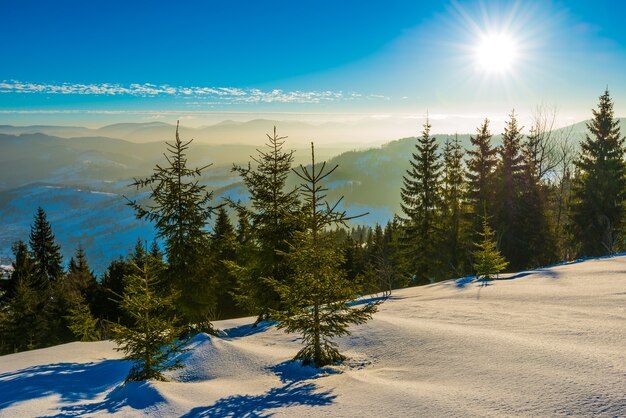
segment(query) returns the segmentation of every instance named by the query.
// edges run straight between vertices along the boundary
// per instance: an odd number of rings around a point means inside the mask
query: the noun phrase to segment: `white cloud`
[[[106,96],[125,95],[143,97],[174,96],[199,98],[204,99],[204,103],[220,104],[229,103],[317,103],[359,99],[388,99],[388,97],[380,95],[363,95],[359,93],[345,94],[341,91],[303,91],[299,90],[291,91],[285,91],[278,89],[266,91],[254,88],[246,89],[231,87],[214,87],[192,86],[188,87],[150,84],[150,83],[125,85],[108,83],[94,84],[59,83],[32,83],[13,80],[2,80],[0,84],[0,94],[15,93],[22,94],[77,95],[102,95]]]

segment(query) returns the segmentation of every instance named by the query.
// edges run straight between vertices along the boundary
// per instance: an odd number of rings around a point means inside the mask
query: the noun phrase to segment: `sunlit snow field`
[[[352,335],[339,340],[341,348],[351,358],[343,365],[317,371],[287,362],[300,347],[297,336],[287,335],[268,322],[253,330],[250,318],[218,322],[221,337],[195,336],[185,357],[185,368],[168,374],[169,382],[135,383],[120,387],[129,368],[111,342],[75,343],[0,357],[0,417],[108,415],[133,416],[308,416],[431,416],[436,417],[459,416],[626,416],[626,256],[572,263],[503,277],[487,286],[466,280],[452,280],[428,286],[395,291],[369,323],[352,329]]]

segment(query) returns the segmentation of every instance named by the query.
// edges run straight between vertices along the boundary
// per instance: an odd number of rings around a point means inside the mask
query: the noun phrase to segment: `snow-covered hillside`
[[[542,416],[626,416],[626,256],[575,263],[513,275],[484,287],[461,280],[396,291],[369,323],[353,328],[353,335],[340,340],[340,346],[351,359],[344,365],[318,371],[286,362],[299,348],[298,339],[268,324],[255,330],[250,327],[251,318],[219,322],[223,337],[196,336],[185,359],[186,368],[169,374],[171,381],[131,384],[119,388],[130,365],[121,361],[111,342],[77,343],[0,357],[0,416],[77,416],[88,415],[217,417],[222,416],[428,416],[437,417]]]

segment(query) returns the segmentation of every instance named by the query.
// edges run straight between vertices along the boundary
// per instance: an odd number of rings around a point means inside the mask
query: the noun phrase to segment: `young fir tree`
[[[55,238],[45,212],[40,206],[35,216],[34,222],[31,228],[29,243],[35,264],[35,276],[33,284],[37,287],[42,290],[48,289],[51,283],[59,279],[63,274],[62,259],[60,248],[55,242]]]
[[[100,337],[98,329],[99,322],[98,318],[94,318],[88,305],[84,299],[77,299],[69,310],[66,320],[68,321],[68,327],[74,335],[83,342],[99,341]]]
[[[187,168],[187,152],[193,140],[185,142],[181,141],[177,124],[175,142],[167,144],[166,165],[156,165],[152,176],[142,179],[136,179],[132,185],[138,189],[149,188],[151,203],[144,206],[136,201],[129,201],[129,205],[134,209],[139,219],[147,219],[155,224],[157,231],[157,238],[164,239],[168,265],[166,273],[170,285],[180,295],[176,305],[187,323],[199,324],[207,330],[211,328],[209,320],[215,306],[214,287],[208,267],[207,257],[209,240],[206,226],[214,208],[210,206],[212,194],[206,191],[206,186],[199,184],[199,178],[208,166],[197,168]]]
[[[45,326],[41,312],[42,296],[37,288],[33,286],[31,281],[33,276],[20,276],[17,280],[14,295],[8,303],[7,312],[7,320],[8,344],[12,352],[35,349],[45,345],[42,336]]]
[[[600,98],[597,110],[592,110],[594,118],[586,125],[589,132],[581,145],[581,152],[575,163],[577,174],[574,181],[571,205],[571,230],[579,249],[579,256],[596,256],[610,254],[624,247],[621,241],[621,231],[624,221],[624,202],[626,195],[626,169],[624,139],[620,134],[619,121],[614,118],[613,102],[607,89]]]
[[[131,324],[127,326],[116,323],[111,323],[114,341],[119,345],[118,350],[125,352],[124,359],[133,361],[133,365],[125,381],[139,381],[152,379],[166,381],[163,372],[181,367],[181,360],[176,356],[183,351],[187,341],[177,339],[183,330],[178,324],[174,312],[176,294],[168,290],[163,291],[159,278],[163,264],[147,256],[143,266],[134,266],[134,272],[125,277],[124,295],[120,295],[120,307],[131,317]]]
[[[233,269],[239,277],[240,285],[238,296],[240,304],[249,311],[258,315],[257,322],[267,317],[271,309],[280,309],[280,297],[269,281],[285,282],[291,271],[285,260],[284,253],[289,249],[288,244],[295,231],[299,230],[299,204],[296,190],[286,190],[286,183],[293,161],[293,151],[282,151],[286,137],[278,137],[275,126],[273,135],[267,135],[266,151],[258,150],[258,156],[252,158],[257,167],[253,168],[249,163],[247,167],[234,166],[233,170],[239,173],[250,194],[251,207],[247,212],[247,217],[251,223],[252,235],[257,248],[248,265]]]
[[[476,249],[473,254],[474,256],[474,267],[476,274],[476,278],[483,281],[492,280],[500,272],[507,268],[508,263],[498,250],[495,240],[495,234],[488,224],[488,217],[485,212],[482,218],[482,230],[479,234],[481,240],[475,243]]]
[[[446,268],[454,278],[462,276],[466,269],[464,264],[467,238],[467,232],[469,228],[466,224],[467,203],[465,199],[466,193],[465,169],[463,163],[463,152],[457,134],[453,141],[446,140],[443,151],[442,206],[442,223],[443,249],[446,261]]]
[[[467,165],[467,171],[468,185],[467,196],[468,202],[471,207],[472,227],[475,230],[479,230],[481,223],[481,219],[480,215],[486,210],[488,214],[492,213],[491,205],[494,200],[494,173],[497,162],[497,149],[491,145],[492,134],[489,130],[489,120],[485,119],[483,123],[477,130],[477,135],[469,137],[473,148],[467,151],[468,158]]]
[[[494,223],[499,234],[501,251],[510,262],[513,269],[527,268],[528,260],[526,248],[527,244],[527,238],[522,227],[524,214],[522,211],[523,207],[522,196],[524,166],[521,151],[521,133],[513,110],[509,119],[506,123],[502,137],[502,145],[499,149],[500,157],[496,171],[496,195],[494,203]]]
[[[373,303],[350,307],[358,291],[357,285],[348,281],[342,268],[343,256],[333,235],[325,230],[330,226],[344,223],[351,218],[337,210],[339,202],[331,207],[325,200],[325,189],[322,183],[337,167],[327,171],[324,163],[316,168],[313,144],[311,169],[301,166],[296,173],[304,182],[301,187],[305,208],[303,215],[306,229],[296,233],[289,252],[285,254],[286,260],[294,271],[288,283],[274,279],[273,283],[285,304],[286,311],[275,311],[276,317],[281,321],[278,326],[288,332],[299,332],[302,336],[304,346],[297,354],[293,360],[302,360],[303,364],[321,367],[341,360],[345,357],[340,354],[331,338],[343,335],[349,335],[348,326],[352,324],[361,324],[368,320],[377,308],[377,304]]]
[[[440,161],[434,137],[430,136],[431,126],[427,119],[421,137],[417,138],[416,149],[410,161],[410,167],[403,179],[403,185],[401,189],[401,207],[406,217],[404,227],[404,234],[406,253],[411,275],[415,277],[415,284],[428,284],[432,279],[441,278],[440,260],[439,253],[441,238],[438,226],[439,221],[438,216],[441,206],[440,177],[442,165]]]

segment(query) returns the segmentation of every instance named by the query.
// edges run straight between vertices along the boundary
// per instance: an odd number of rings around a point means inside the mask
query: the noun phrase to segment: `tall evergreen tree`
[[[224,262],[236,262],[238,253],[238,243],[235,230],[231,223],[227,212],[225,208],[221,206],[218,210],[211,236],[211,252],[214,256],[215,264],[213,271],[216,277],[217,315],[220,318],[225,318],[232,317],[241,312],[237,308],[233,296],[236,285],[236,277],[228,267],[229,264]]]
[[[267,135],[266,151],[258,150],[258,155],[252,158],[257,167],[253,168],[249,163],[247,167],[234,166],[233,170],[239,173],[250,194],[251,208],[245,217],[250,220],[253,238],[258,248],[248,266],[239,266],[238,272],[240,283],[238,297],[241,304],[248,310],[258,315],[257,322],[267,317],[269,310],[280,308],[280,298],[268,279],[284,282],[290,274],[290,269],[283,254],[289,249],[288,244],[296,230],[301,229],[298,215],[299,207],[297,190],[286,190],[286,183],[293,161],[293,151],[283,151],[286,137],[279,137],[275,127],[272,135]]]
[[[343,261],[343,256],[334,237],[326,229],[330,226],[344,223],[350,218],[343,212],[337,210],[339,202],[331,206],[325,201],[325,189],[322,182],[337,168],[327,170],[324,163],[316,168],[313,144],[311,144],[312,164],[310,169],[302,166],[296,173],[303,181],[302,190],[306,210],[303,214],[306,230],[297,232],[290,251],[285,256],[292,267],[293,273],[289,282],[273,281],[285,304],[286,311],[276,311],[275,316],[282,321],[277,326],[289,332],[297,332],[302,335],[304,347],[294,357],[299,361],[319,367],[344,359],[331,339],[336,336],[349,335],[348,326],[352,324],[361,324],[368,320],[377,308],[377,304],[366,304],[362,306],[348,306],[354,299],[358,288],[346,279],[345,271],[340,268]]]
[[[573,195],[571,203],[571,229],[579,250],[579,256],[596,256],[610,254],[624,247],[621,240],[624,223],[624,202],[626,195],[626,171],[624,139],[620,134],[619,121],[614,118],[613,102],[607,89],[600,98],[597,110],[592,110],[593,119],[586,125],[589,132],[581,145],[581,152],[575,163],[577,171],[573,186]]]
[[[64,280],[66,288],[66,292],[72,304],[82,300],[86,302],[88,306],[93,306],[97,297],[99,285],[95,276],[88,265],[85,252],[82,246],[78,246],[74,256],[70,260],[67,274]]]
[[[33,257],[26,244],[22,241],[17,241],[12,247],[15,260],[12,264],[13,270],[7,284],[7,291],[1,301],[6,305],[6,328],[7,334],[6,343],[10,352],[26,350],[50,345],[51,341],[46,341],[45,335],[48,334],[48,325],[44,311],[50,295],[50,284],[40,280],[42,276],[37,273],[37,266]]]
[[[30,234],[30,246],[35,264],[35,274],[34,285],[43,290],[47,289],[53,281],[57,280],[63,275],[62,258],[60,247],[56,244],[54,235],[50,224],[47,219],[45,211],[40,207],[38,207]]]
[[[34,349],[43,346],[42,336],[45,326],[41,313],[42,297],[39,290],[31,284],[32,277],[27,277],[21,276],[17,281],[14,295],[9,302],[7,309],[7,319],[8,345],[11,351],[15,352]]]
[[[125,359],[133,361],[133,365],[125,381],[138,381],[151,379],[165,381],[164,371],[175,369],[182,367],[181,360],[177,355],[184,351],[186,340],[179,340],[182,329],[178,324],[174,314],[175,294],[169,291],[162,292],[159,277],[159,271],[163,264],[148,256],[143,266],[135,266],[133,274],[126,276],[124,293],[121,297],[120,304],[122,308],[132,319],[131,325],[127,326],[112,322],[113,339],[119,344],[118,350],[125,352]]]
[[[6,302],[14,296],[17,283],[21,280],[28,283],[32,283],[35,279],[35,266],[33,258],[26,244],[23,241],[19,240],[12,245],[12,249],[14,260],[12,263],[12,270],[8,280],[1,281],[3,294],[0,297],[0,302]]]
[[[208,329],[210,328],[209,318],[215,307],[214,286],[212,276],[208,270],[207,256],[209,240],[206,226],[213,210],[210,204],[213,194],[206,191],[206,186],[199,183],[199,178],[208,166],[193,168],[187,167],[187,153],[193,140],[185,142],[181,141],[177,124],[175,142],[167,143],[166,166],[156,165],[153,175],[143,179],[135,179],[132,185],[138,189],[150,188],[150,202],[146,207],[136,201],[129,201],[129,205],[134,209],[138,218],[154,222],[158,238],[164,239],[168,265],[166,273],[173,288],[179,291],[180,297],[177,305],[182,315],[189,323],[202,324]]]
[[[438,227],[438,214],[441,206],[440,177],[442,165],[437,152],[438,147],[434,138],[430,134],[431,126],[427,119],[422,134],[415,143],[416,151],[411,154],[410,167],[403,179],[403,185],[401,189],[401,208],[406,216],[405,223],[405,246],[407,253],[407,259],[411,261],[409,267],[417,284],[429,283],[433,278],[440,278],[440,264],[436,261],[440,259],[438,252],[441,239]]]
[[[510,118],[506,123],[502,137],[502,145],[499,149],[500,157],[496,171],[496,195],[494,205],[494,222],[500,238],[500,245],[502,253],[510,261],[512,269],[519,269],[527,267],[528,255],[523,249],[527,244],[523,235],[523,215],[522,189],[524,185],[523,176],[524,172],[523,159],[521,152],[521,141],[522,137],[514,111],[511,111]]]
[[[532,136],[537,134],[531,132],[523,145],[523,181],[521,193],[521,236],[524,245],[516,250],[524,252],[522,256],[526,263],[526,267],[543,266],[557,261],[557,248],[555,227],[549,210],[548,187],[542,182],[540,169],[541,161],[537,156],[536,140]]]
[[[128,276],[134,273],[135,267],[131,262],[121,257],[112,261],[108,266],[101,279],[101,291],[99,296],[97,305],[93,312],[96,317],[104,320],[106,324],[111,322],[115,322],[130,326],[130,319],[128,315],[122,308],[119,303],[119,295],[123,295],[124,291],[124,277]]]
[[[472,209],[473,225],[473,230],[479,230],[481,226],[481,220],[480,215],[486,210],[488,214],[493,212],[491,206],[494,200],[494,173],[497,162],[497,149],[491,145],[491,141],[492,135],[489,129],[489,120],[485,119],[483,123],[477,130],[477,135],[469,137],[473,148],[467,151],[468,158],[467,165],[468,191],[468,197],[469,203]]]
[[[445,268],[455,277],[462,276],[465,270],[464,264],[466,257],[464,257],[468,239],[467,232],[469,228],[465,214],[467,214],[465,169],[463,163],[463,152],[457,134],[453,141],[446,140],[443,152],[442,211],[443,253],[445,257]]]
[[[384,229],[383,252],[383,257],[378,269],[379,273],[386,284],[386,288],[390,293],[391,290],[404,287],[408,285],[408,276],[405,272],[404,266],[406,263],[403,257],[403,253],[401,247],[401,237],[402,233],[400,223],[396,215],[392,220],[388,222]]]

